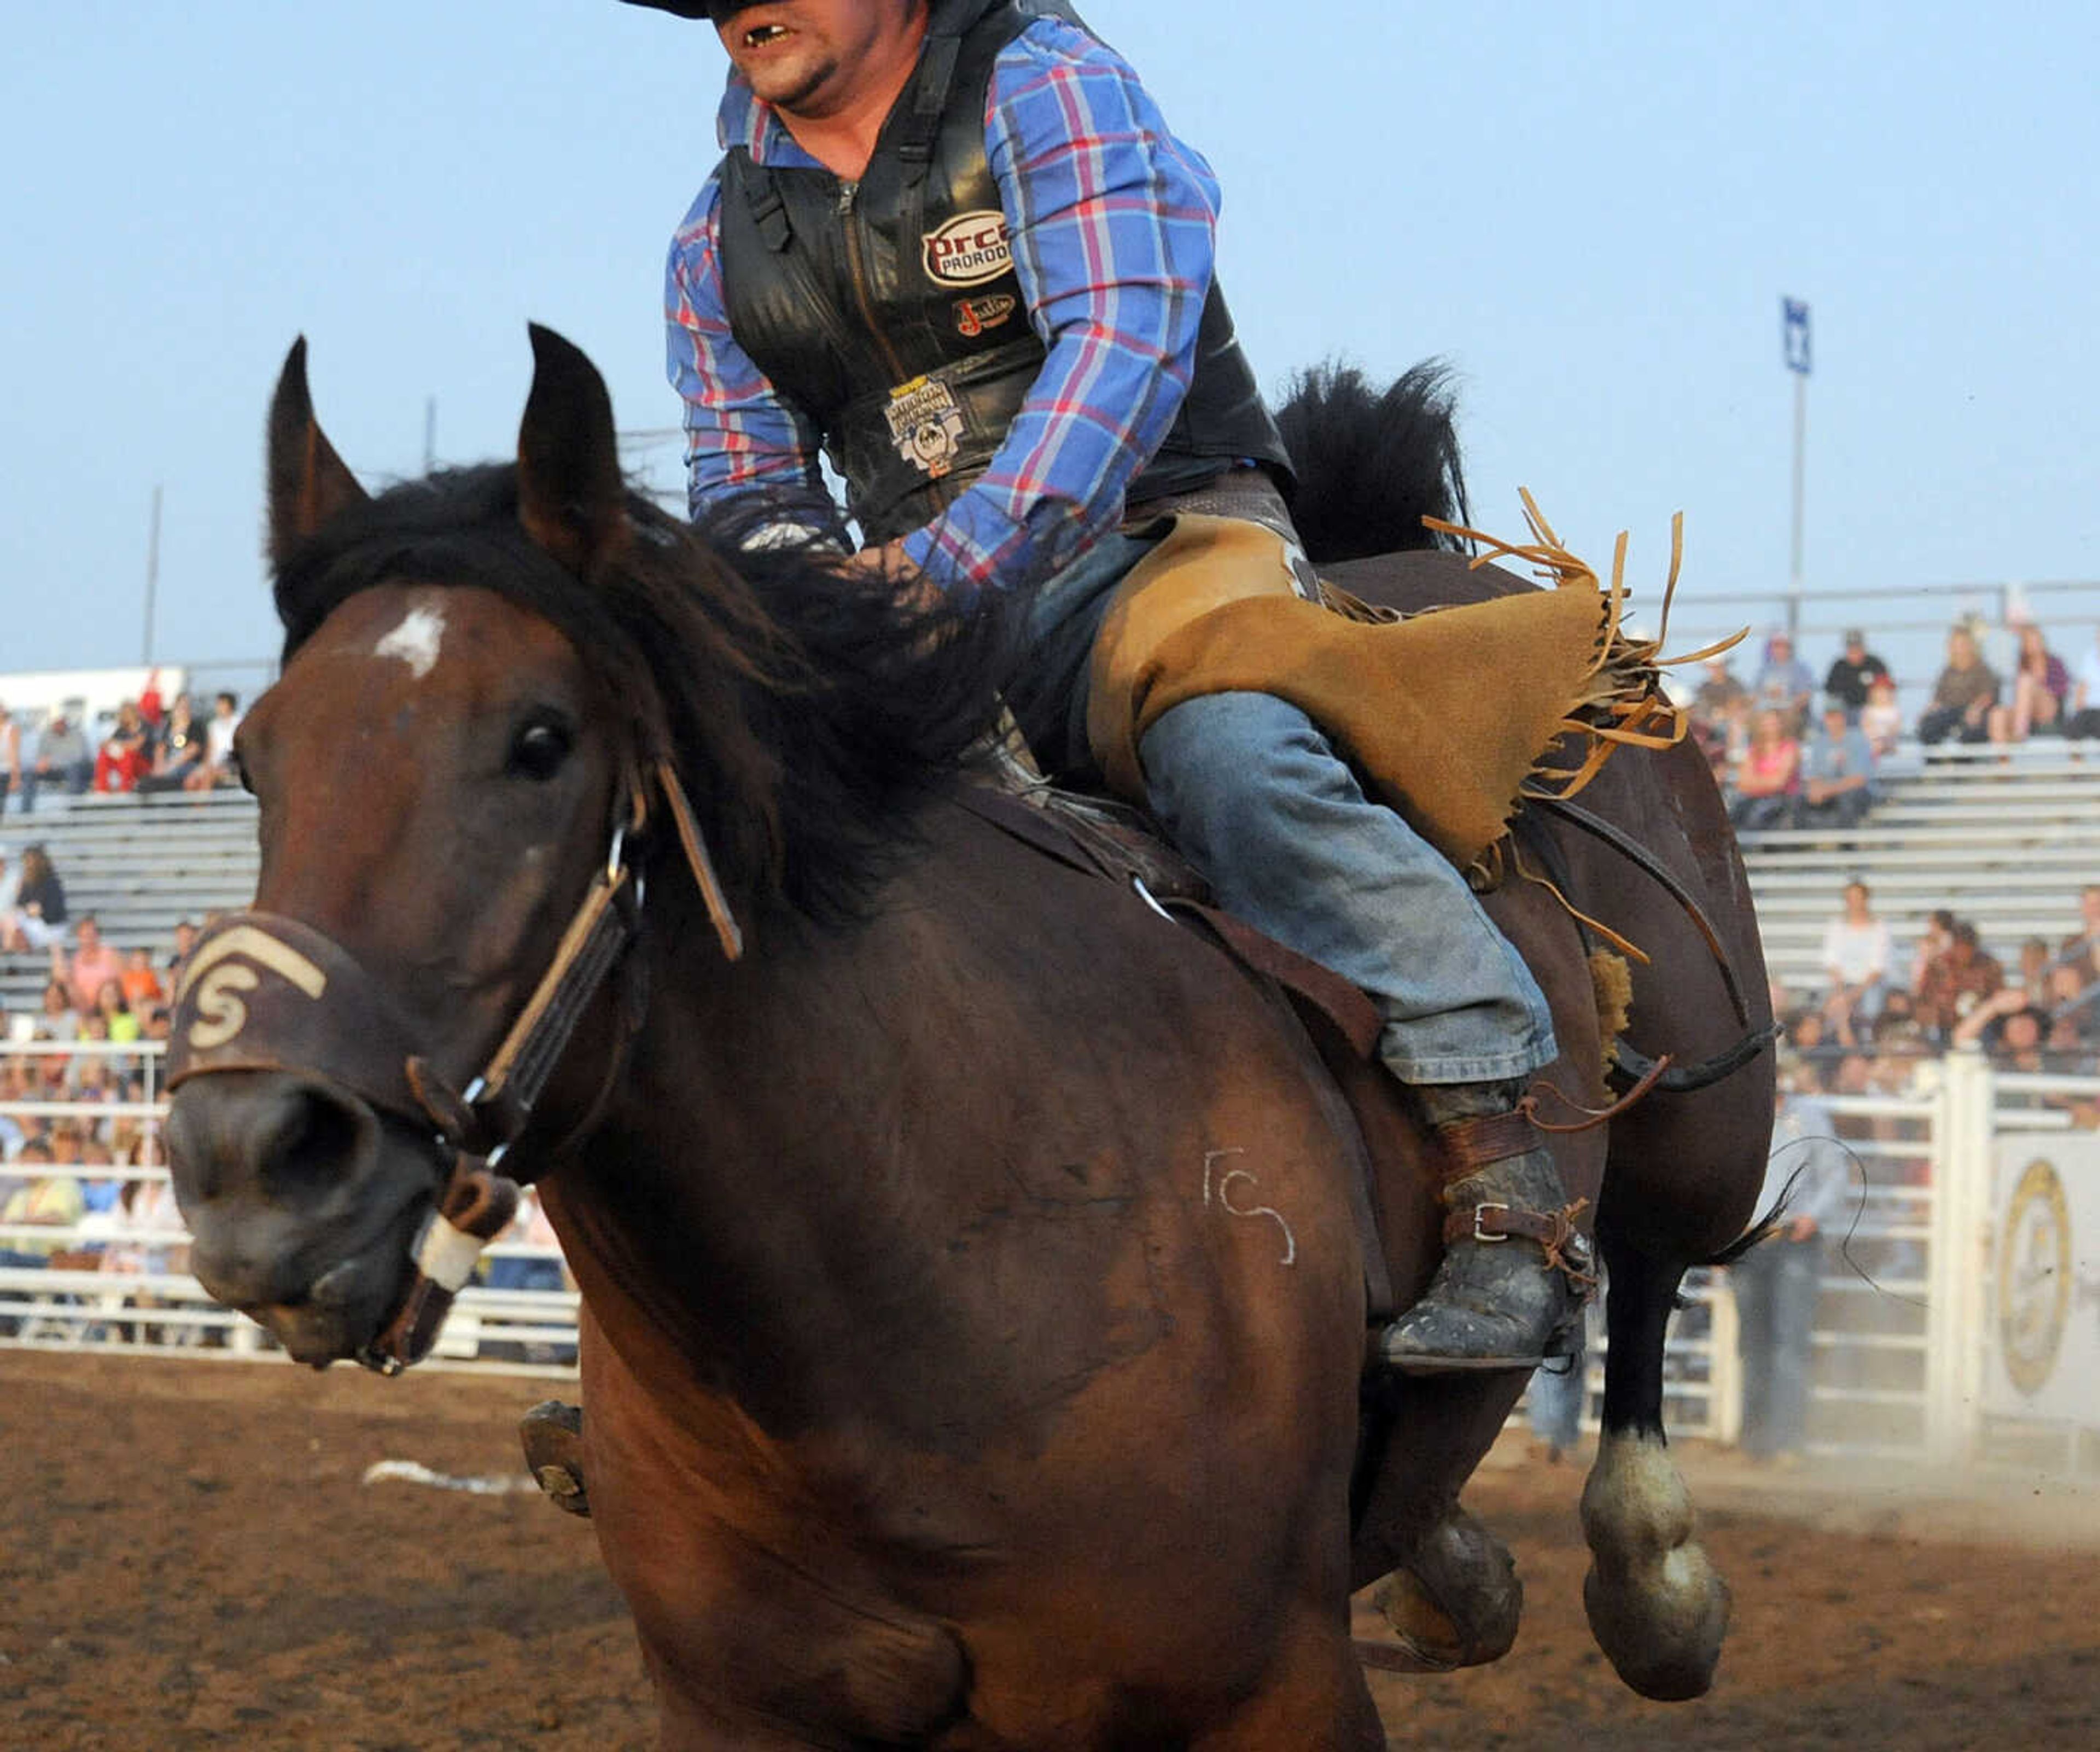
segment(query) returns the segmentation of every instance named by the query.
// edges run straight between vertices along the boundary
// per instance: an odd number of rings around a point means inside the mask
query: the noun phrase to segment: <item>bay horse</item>
[[[315,421],[299,342],[270,415],[268,536],[286,662],[239,732],[239,765],[260,804],[258,894],[193,952],[179,1003],[170,1151],[199,1279],[312,1366],[354,1357],[390,1370],[422,1352],[513,1179],[540,1182],[580,1291],[585,1456],[597,1538],[635,1619],[668,1747],[1356,1749],[1384,1743],[1349,1625],[1351,1589],[1391,1573],[1398,1651],[1424,1668],[1494,1657],[1514,1638],[1517,1597],[1506,1553],[1457,1503],[1523,1384],[1506,1375],[1361,1384],[1367,1308],[1352,1128],[1288,1009],[1224,954],[1123,887],[1043,854],[972,801],[971,757],[997,715],[1013,617],[899,603],[890,585],[811,552],[681,524],[624,487],[605,386],[582,353],[541,329],[517,460],[364,494]],[[1662,1330],[1683,1271],[1742,1235],[1762,1175],[1771,1082],[1769,1057],[1560,1140],[1572,1191],[1594,1198],[1610,1282],[1605,1434],[1585,1498],[1591,1622],[1622,1675],[1650,1696],[1703,1691],[1718,1655],[1727,1593],[1699,1549],[1661,1428]],[[1761,1026],[1765,985],[1742,872],[1705,764],[1689,748],[1615,759],[1592,793],[1599,816],[1648,850],[1644,870],[1597,835],[1545,819],[1562,881],[1641,942],[1629,1050],[1725,1056],[1743,1032],[1720,993],[1731,969]],[[1538,883],[1507,883],[1488,903],[1538,969],[1561,1034],[1560,1088],[1601,1094],[1602,1042],[1580,932]],[[1340,566],[1356,592],[1392,601],[1531,587],[1447,552]],[[1437,1216],[1428,1172],[1386,1181],[1379,1212],[1394,1282],[1411,1295],[1433,1268]]]

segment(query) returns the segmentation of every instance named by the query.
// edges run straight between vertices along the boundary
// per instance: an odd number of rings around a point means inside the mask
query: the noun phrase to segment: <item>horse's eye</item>
[[[554,777],[573,750],[573,737],[565,725],[539,719],[524,725],[514,735],[508,754],[508,771],[541,783]]]

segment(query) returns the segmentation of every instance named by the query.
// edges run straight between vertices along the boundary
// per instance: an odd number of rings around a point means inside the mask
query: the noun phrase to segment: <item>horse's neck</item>
[[[624,1301],[702,1366],[748,1349],[755,1323],[763,1319],[781,1343],[818,1342],[824,1321],[879,1319],[896,1286],[917,1275],[951,1161],[926,1142],[955,1117],[977,1075],[963,993],[972,985],[968,949],[947,926],[923,876],[907,872],[895,880],[876,922],[836,929],[781,922],[755,933],[752,955],[727,968],[705,928],[660,929],[650,1014],[608,1120],[562,1177],[567,1243],[583,1252],[577,1275],[601,1304]]]

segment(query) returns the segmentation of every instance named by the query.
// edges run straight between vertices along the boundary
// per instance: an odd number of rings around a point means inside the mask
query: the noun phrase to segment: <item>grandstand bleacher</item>
[[[1798,1001],[1813,995],[1823,984],[1820,949],[1824,928],[1840,911],[1842,886],[1856,876],[1870,885],[1875,912],[1889,922],[1901,955],[1907,957],[1933,910],[1943,907],[1975,922],[1983,947],[2011,971],[2023,939],[2040,936],[2052,947],[2079,927],[2079,890],[2100,877],[2100,748],[2089,764],[2075,744],[2040,738],[2016,747],[1925,750],[1907,744],[1882,767],[1877,803],[1863,824],[1852,830],[1773,830],[1742,836],[1769,971]],[[1908,969],[1891,970],[1901,984]]]
[[[64,887],[69,919],[95,912],[107,938],[121,948],[148,947],[160,962],[171,947],[174,926],[179,920],[245,904],[254,891],[258,865],[254,801],[236,788],[199,793],[41,798],[35,814],[0,817],[0,839],[17,855],[28,845],[43,844]],[[35,1010],[50,968],[47,953],[0,955],[0,1003],[9,1013]]]
[[[2100,750],[2090,764],[2062,739],[2035,740],[2010,750],[1923,751],[1908,744],[1883,769],[1877,804],[1862,826],[1847,832],[1775,830],[1743,836],[1770,973],[1800,1000],[1821,985],[1820,942],[1846,882],[1856,875],[1868,881],[1905,955],[1933,910],[1946,907],[1975,921],[1986,948],[2010,968],[2025,938],[2040,935],[2054,943],[2077,926],[2080,888],[2100,878]],[[107,937],[121,947],[166,947],[178,920],[245,903],[257,872],[254,801],[237,790],[202,794],[53,799],[34,816],[0,820],[0,841],[14,848],[43,842],[66,886],[70,913],[96,912]],[[0,1002],[10,1011],[34,1009],[48,964],[45,955],[0,956]]]

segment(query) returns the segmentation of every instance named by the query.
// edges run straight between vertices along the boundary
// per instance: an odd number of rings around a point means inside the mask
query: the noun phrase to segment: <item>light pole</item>
[[[1794,402],[1789,590],[1788,607],[1788,628],[1798,647],[1803,587],[1803,519],[1807,410],[1806,390],[1812,364],[1810,308],[1807,302],[1783,297],[1783,343],[1785,364],[1794,377]]]

